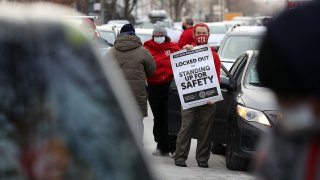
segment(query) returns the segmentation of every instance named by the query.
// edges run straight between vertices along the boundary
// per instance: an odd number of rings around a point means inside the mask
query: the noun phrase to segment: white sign
[[[170,55],[173,72],[179,95],[183,110],[184,109],[189,109],[190,108],[207,104],[208,101],[215,102],[223,100],[217,75],[215,67],[212,53],[211,49],[209,45],[203,45],[201,46],[197,46],[193,49],[189,51],[185,50],[179,51],[174,53]]]

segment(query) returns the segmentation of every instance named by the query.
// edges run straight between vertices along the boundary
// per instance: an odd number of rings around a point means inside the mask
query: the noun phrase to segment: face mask
[[[187,29],[187,27],[183,25],[182,24],[182,29],[185,30]]]
[[[320,119],[315,116],[309,104],[301,104],[290,108],[284,107],[281,108],[282,117],[283,118],[279,120],[279,128],[284,132],[290,135],[291,134],[293,135],[299,133],[319,133],[320,129]]]
[[[165,37],[161,36],[163,37],[154,37],[154,41],[159,44],[161,44],[165,42]]]
[[[200,45],[207,44],[208,42],[208,40],[209,36],[207,35],[199,35],[195,37],[196,41],[197,44]]]

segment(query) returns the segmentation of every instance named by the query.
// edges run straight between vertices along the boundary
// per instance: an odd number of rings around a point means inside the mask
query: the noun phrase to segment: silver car
[[[218,53],[222,64],[229,70],[235,61],[237,57],[238,57],[244,52],[248,50],[258,50],[261,41],[264,34],[265,34],[266,28],[262,26],[239,26],[232,30],[227,33],[220,46]]]

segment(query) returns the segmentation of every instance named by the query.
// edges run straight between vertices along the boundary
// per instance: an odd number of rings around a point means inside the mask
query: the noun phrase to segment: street
[[[161,180],[224,180],[249,180],[254,179],[252,175],[247,172],[237,171],[231,171],[226,168],[224,156],[216,155],[211,154],[209,162],[209,168],[199,168],[195,159],[196,140],[192,140],[189,158],[186,162],[188,166],[187,168],[174,166],[174,159],[168,156],[152,156],[151,153],[155,150],[156,144],[153,139],[153,135],[152,131],[153,125],[153,117],[149,107],[148,115],[150,116],[144,119],[144,148],[149,165],[153,166],[154,174]]]

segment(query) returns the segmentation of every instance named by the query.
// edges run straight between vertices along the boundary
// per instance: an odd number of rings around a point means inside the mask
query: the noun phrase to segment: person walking
[[[320,16],[320,1],[313,1],[302,6],[286,11],[273,20],[268,26],[268,30],[261,46],[257,64],[257,68],[260,81],[268,88],[274,91],[277,99],[280,110],[278,124],[273,128],[271,133],[261,139],[257,152],[255,168],[259,179],[276,179],[281,180],[292,179],[301,180],[299,179],[312,180],[320,179],[320,80],[317,74],[320,68],[320,58],[318,53],[320,37],[319,31],[320,25],[320,21],[311,21],[316,17]],[[306,44],[306,46],[299,46],[299,51],[297,51],[295,42],[299,42],[299,44]]]
[[[156,65],[156,71],[153,76],[147,78],[148,86],[148,98],[150,105],[154,118],[154,125],[153,129],[154,139],[157,144],[156,150],[151,154],[158,156],[166,155],[170,152],[168,141],[168,107],[169,89],[173,76],[170,59],[170,54],[180,50],[177,44],[171,41],[167,34],[167,32],[164,23],[157,21],[154,26],[154,29],[152,34],[152,38],[144,43],[144,47],[149,50],[149,51],[154,58]],[[170,153],[175,152],[172,149]]]
[[[184,30],[180,36],[178,43],[179,47],[182,48],[186,45],[189,44],[193,44],[195,41],[193,33],[193,28],[194,22],[192,18],[187,16],[183,18],[182,19],[182,29]]]
[[[152,76],[155,71],[156,67],[153,58],[149,52],[149,51],[142,47],[142,43],[139,37],[136,36],[134,26],[131,24],[126,24],[121,28],[120,32],[115,41],[114,47],[113,47],[108,51],[106,56],[112,55],[116,60],[120,67],[132,91],[136,101],[141,111],[142,117],[138,119],[139,136],[138,134],[139,141],[143,142],[143,132],[144,128],[143,121],[143,117],[148,117],[147,103],[146,78]]]
[[[181,110],[182,122],[180,130],[177,138],[176,147],[175,157],[174,161],[176,166],[187,167],[187,164],[184,162],[187,160],[190,149],[192,134],[195,121],[197,121],[197,141],[196,158],[199,167],[208,168],[208,161],[210,157],[210,149],[212,141],[212,116],[215,109],[215,105],[210,101],[205,105],[199,106],[184,110]],[[194,26],[194,31],[195,43],[188,45],[184,46],[184,49],[190,50],[195,46],[207,44],[210,33],[209,28],[206,24],[201,23]],[[220,80],[220,68],[221,64],[220,59],[213,47],[211,47],[212,55],[213,53],[214,63],[219,82]]]

